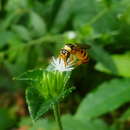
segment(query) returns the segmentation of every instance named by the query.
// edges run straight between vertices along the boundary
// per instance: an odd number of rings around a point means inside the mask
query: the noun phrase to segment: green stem
[[[62,124],[60,118],[60,113],[59,108],[57,104],[53,105],[53,108],[54,116],[59,128],[59,130],[63,130]]]

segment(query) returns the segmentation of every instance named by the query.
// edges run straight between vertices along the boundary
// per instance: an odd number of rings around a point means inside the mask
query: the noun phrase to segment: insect
[[[87,54],[86,49],[88,49],[91,47],[89,46],[85,44],[86,45],[82,44],[65,44],[64,48],[61,49],[59,57],[60,58],[64,60],[65,65],[67,65],[67,59],[70,58],[72,62],[73,61],[77,61],[76,64],[77,65],[84,64],[88,63],[89,59],[88,56],[88,52]],[[77,60],[74,60],[75,57]]]

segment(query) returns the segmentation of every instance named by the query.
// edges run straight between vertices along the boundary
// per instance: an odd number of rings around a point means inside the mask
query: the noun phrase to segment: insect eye
[[[62,55],[63,54],[66,54],[68,52],[65,50],[61,50]]]

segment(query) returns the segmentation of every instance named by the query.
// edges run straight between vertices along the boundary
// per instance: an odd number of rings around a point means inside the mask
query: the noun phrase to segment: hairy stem
[[[53,105],[53,110],[55,119],[57,123],[59,130],[63,130],[62,124],[60,118],[60,113],[59,108],[57,104]]]

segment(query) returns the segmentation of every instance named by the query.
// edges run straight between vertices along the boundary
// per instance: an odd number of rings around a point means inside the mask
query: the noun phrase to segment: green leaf
[[[26,94],[26,98],[30,114],[33,120],[37,120],[38,118],[44,114],[50,109],[51,109],[52,105],[55,104],[59,103],[61,101],[72,92],[73,88],[68,88],[67,84],[70,77],[70,73],[63,73],[55,71],[48,71],[41,69],[35,69],[37,70],[33,70],[26,72],[19,76],[14,79],[19,80],[25,80],[30,81],[30,83],[32,87],[27,88]]]
[[[11,128],[14,124],[13,116],[12,118],[11,115],[9,112],[10,111],[4,108],[0,108],[0,129],[2,130],[6,130]]]
[[[27,28],[21,25],[15,25],[12,27],[12,31],[13,29],[17,34],[17,36],[18,34],[20,38],[24,40],[30,40],[31,38],[30,34]]]
[[[95,129],[102,130],[108,130],[109,127],[107,125],[104,121],[98,119],[90,121],[82,120],[75,119],[74,116],[70,115],[64,115],[61,117],[62,125],[64,130],[97,130]],[[34,123],[32,127],[29,125],[31,124],[30,123],[25,122],[27,120],[24,120],[24,122],[22,121],[24,123],[21,123],[21,127],[22,126],[24,125],[29,126],[32,128],[28,129],[30,130],[34,130],[39,129],[43,130],[41,129],[48,130],[58,130],[58,129],[57,125],[55,121],[53,121],[46,119],[40,119],[38,120]]]
[[[80,29],[86,30],[87,27],[90,26],[92,27],[95,33],[102,34],[107,33],[111,35],[114,31],[117,34],[118,31],[120,26],[119,25],[119,21],[118,17],[120,14],[121,16],[124,11],[125,10],[123,4],[122,6],[122,1],[124,0],[116,1],[112,2],[110,6],[104,4],[103,0],[100,1],[96,0],[86,0],[83,2],[79,1],[81,0],[76,0],[75,5],[75,16],[74,25],[75,29],[79,30]],[[85,3],[87,4],[84,4]],[[126,6],[127,8],[127,5]]]
[[[130,121],[130,108],[128,108],[119,119],[119,121]]]
[[[28,127],[32,126],[32,121],[30,117],[28,116],[24,117],[23,116],[20,120],[19,125],[19,127],[28,126]]]
[[[13,78],[16,80],[21,80],[34,81],[40,80],[40,76],[41,78],[44,71],[42,68],[40,68],[38,69],[30,70],[26,72],[25,72],[22,74],[16,77]]]
[[[34,122],[36,123],[32,123],[32,122],[31,118],[27,117],[23,117],[20,121],[19,126],[19,130],[21,127],[21,130],[24,126],[28,128],[28,130],[57,130],[55,129],[54,129],[56,125],[57,124],[52,121],[53,120],[44,119],[40,119],[36,121]]]
[[[73,8],[74,0],[64,0],[57,15],[56,14],[56,18],[54,20],[54,28],[53,26],[52,31],[57,32],[62,30],[66,25],[68,21],[71,17],[73,10]]]
[[[91,45],[90,56],[99,62],[103,64],[103,65],[114,73],[117,73],[117,69],[113,60],[110,54],[101,47],[93,43],[89,44]]]
[[[81,30],[86,28],[90,25],[91,25],[96,33],[103,33],[110,32],[115,29],[117,29],[117,25],[118,25],[116,14],[114,14],[114,12],[113,8],[116,8],[114,7],[109,8],[102,2],[104,1],[89,0],[85,0],[86,4],[83,3],[85,2],[80,2],[80,0],[77,0],[76,13],[74,24],[76,29],[81,29]]]
[[[4,60],[4,64],[9,71],[12,76],[14,76],[20,74],[26,70],[27,63],[28,59],[28,49],[30,48],[24,48],[20,46],[22,45],[18,43],[21,41],[17,41],[17,38],[16,41],[12,41],[14,40],[10,41],[13,43],[10,44],[10,48],[7,52],[8,56],[8,59],[6,60]],[[24,50],[24,54],[23,52]]]
[[[0,24],[1,27],[0,30],[2,30],[2,31],[6,29],[19,19],[21,16],[21,14],[18,15],[14,12],[10,13],[8,13],[6,17]]]
[[[50,109],[51,109],[53,104],[57,104],[58,103],[62,100],[63,100],[63,98],[67,96],[67,94],[71,92],[70,90],[71,88],[67,90],[66,91],[61,93],[60,95],[53,98],[54,97],[51,97],[47,99],[46,100],[42,94],[41,96],[39,92],[36,88],[32,87],[28,87],[30,88],[27,88],[26,93],[26,99],[28,106],[29,112],[31,116],[31,118],[35,121],[41,117],[43,115]]]
[[[116,54],[112,55],[112,60],[114,63],[117,69],[117,71],[112,71],[111,69],[107,68],[101,63],[97,63],[95,67],[95,69],[99,71],[108,73],[109,74],[114,74],[120,76],[126,77],[130,77],[130,68],[129,70],[130,64],[130,59],[129,61],[130,57],[130,52],[128,52],[124,54],[117,54],[119,55]]]
[[[29,2],[26,0],[18,1],[20,0],[10,0],[12,1],[8,1],[6,5],[6,10],[9,11],[14,11],[21,8],[27,8],[29,6]]]
[[[95,118],[102,115],[103,114],[110,112],[111,112],[130,100],[130,93],[129,95],[130,89],[130,79],[115,79],[108,82],[106,82],[100,85],[99,86],[97,90],[88,94],[81,103],[77,111],[76,116],[77,118],[84,119],[90,119]]]
[[[74,24],[76,28],[80,28],[81,27],[87,23],[97,15],[99,15],[97,14],[101,11],[100,10],[101,3],[95,0],[84,0],[84,2],[79,1],[81,0],[76,0],[74,7],[75,5],[75,11],[74,9],[75,15],[75,19]]]
[[[64,115],[63,117],[62,115],[62,119],[63,129],[66,130],[97,130],[95,129],[102,130],[107,130],[108,128],[108,126],[101,120],[92,120],[94,121],[80,120],[76,119],[74,116],[68,115]]]
[[[56,128],[56,123],[55,125],[52,121],[45,119],[39,119],[41,120],[37,120],[35,123],[29,130],[39,130],[37,129],[42,130],[58,130],[54,128]]]
[[[36,36],[40,36],[44,34],[45,34],[46,30],[46,26],[44,21],[42,17],[35,12],[31,11],[30,14],[30,19],[29,26],[32,28],[33,32],[32,31],[33,34],[32,35]]]
[[[36,120],[50,109],[51,105],[53,102],[54,101],[48,100],[50,101],[45,101],[45,99],[41,96],[37,90],[37,89],[30,87],[28,89],[27,87],[26,94],[26,99],[28,106],[29,111],[31,116],[33,120]]]
[[[13,32],[7,31],[1,31],[0,34],[0,48],[2,48],[6,43],[7,45],[7,42],[13,38],[15,36]]]

